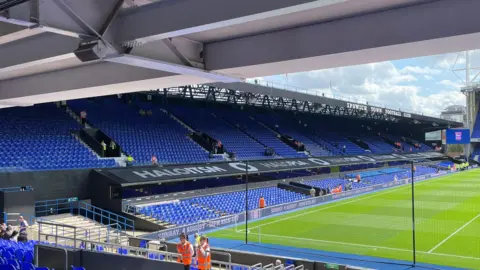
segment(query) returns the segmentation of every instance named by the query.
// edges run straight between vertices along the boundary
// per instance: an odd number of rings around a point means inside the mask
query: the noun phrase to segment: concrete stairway
[[[157,224],[164,227],[168,228],[175,227],[175,224],[171,224],[165,221],[160,220],[155,218],[151,216],[149,216],[142,214],[137,213],[137,214],[134,215],[137,216],[137,217],[148,221],[152,223]]]
[[[58,227],[58,234],[60,240],[62,236],[72,238],[76,235],[77,240],[85,240],[104,243],[105,242],[116,243],[124,245],[128,245],[128,235],[119,230],[102,224],[82,216],[76,216],[69,214],[61,214],[63,215],[47,216],[38,220],[58,224],[60,225],[58,226],[42,224],[41,229],[41,234],[46,234],[55,235]],[[37,223],[30,227],[34,235],[38,234],[39,224]],[[60,226],[61,225],[67,225],[76,227],[76,230]],[[44,238],[39,240],[45,240]]]

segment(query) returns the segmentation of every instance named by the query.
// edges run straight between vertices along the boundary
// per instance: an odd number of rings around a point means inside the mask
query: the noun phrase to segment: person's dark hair
[[[9,239],[11,240],[12,239],[19,234],[18,231],[14,230],[12,234]]]

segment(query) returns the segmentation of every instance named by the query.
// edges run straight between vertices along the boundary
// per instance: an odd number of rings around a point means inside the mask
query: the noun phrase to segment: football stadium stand
[[[131,155],[135,161],[135,165],[151,165],[151,159],[155,154],[159,164],[203,163],[229,160],[229,155],[211,153],[211,149],[191,138],[194,133],[199,132],[222,144],[227,153],[233,153],[237,160],[254,160],[278,158],[299,158],[313,156],[368,154],[399,152],[420,151],[433,150],[421,142],[398,134],[379,134],[353,121],[344,126],[334,125],[335,119],[326,118],[325,122],[305,113],[299,114],[287,111],[264,110],[255,108],[241,109],[224,105],[216,107],[206,106],[202,103],[188,103],[184,102],[162,105],[140,98],[127,100],[114,96],[108,97],[68,101],[66,108],[51,104],[36,105],[31,107],[4,109],[0,111],[1,126],[0,135],[0,171],[52,170],[86,168],[101,168],[118,166],[113,158],[101,158],[73,133],[83,128],[76,117],[69,115],[70,110],[78,115],[83,111],[87,112],[87,127],[97,127],[120,146],[124,155]],[[404,146],[396,150],[393,142],[401,142]],[[299,148],[287,140],[302,144],[303,148]]]
[[[52,170],[70,169],[77,168],[92,168],[111,167],[115,165],[114,159],[100,159],[71,134],[72,130],[78,130],[82,127],[77,123],[64,111],[53,104],[43,104],[30,107],[5,109],[0,110],[0,171]]]
[[[396,175],[398,180],[410,177],[412,171],[408,169],[392,168],[389,169],[385,169],[360,173],[358,173],[361,177],[361,182],[357,183],[357,182],[352,183],[353,189],[365,187],[371,185],[381,184],[393,181]],[[348,179],[325,179],[321,180],[313,180],[304,183],[312,186],[324,189],[332,189],[340,185],[345,189],[347,183],[350,182]],[[427,167],[423,167],[419,166],[416,171],[415,175],[418,176],[434,173],[436,169]],[[355,178],[357,174],[347,174],[346,177],[351,178]]]
[[[204,220],[208,220],[225,215],[239,213],[245,210],[245,191],[234,192],[194,198],[162,204],[145,206],[146,207],[137,207],[137,212],[143,215],[152,217],[160,221],[175,225],[182,225],[194,223]],[[274,187],[250,190],[248,194],[249,202],[249,210],[259,208],[258,202],[260,197],[263,196],[270,206],[280,204],[286,203],[307,198],[304,195]]]
[[[215,113],[222,116],[223,118],[237,127],[266,147],[273,149],[277,156],[288,158],[289,157],[306,157],[305,153],[299,153],[291,147],[287,145],[279,139],[277,134],[272,130],[266,126],[253,119],[253,117],[244,112],[240,111],[221,109],[217,109]]]
[[[443,161],[436,166],[438,166],[444,168],[450,168],[448,167],[452,168],[454,165],[455,164],[451,161]]]
[[[385,142],[382,138],[378,136],[367,135],[366,135],[359,136],[359,140],[360,139],[368,145],[371,152],[380,154],[383,153],[391,153],[393,150],[393,146]]]
[[[0,260],[0,269],[15,269],[30,270],[41,269],[37,268],[33,265],[34,261],[34,246],[37,241],[29,241],[25,243],[6,240],[0,239],[0,249],[1,253]]]
[[[474,130],[473,128],[471,135],[471,138],[480,138],[480,113],[477,113],[477,117],[476,115]]]
[[[125,152],[133,156],[137,164],[149,164],[153,155],[157,157],[159,163],[163,164],[168,163],[180,163],[209,162],[210,160],[207,152],[194,142],[187,137],[188,130],[158,108],[152,108],[151,104],[140,103],[132,104],[124,104],[120,99],[114,98],[102,98],[104,99],[86,100],[75,100],[68,103],[71,108],[78,114],[84,109],[87,113],[87,121],[94,126],[101,129],[120,145]],[[141,109],[152,110],[152,116],[142,116],[138,113]]]
[[[251,159],[260,159],[265,158],[265,147],[257,141],[250,137],[245,133],[230,125],[221,118],[205,108],[201,108],[194,106],[170,106],[169,109],[173,114],[183,120],[190,126],[197,131],[205,132],[215,139],[220,141],[229,152],[234,152],[237,158],[242,160]]]

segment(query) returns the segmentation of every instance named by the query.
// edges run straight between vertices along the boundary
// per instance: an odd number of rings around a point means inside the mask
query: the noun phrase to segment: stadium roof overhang
[[[261,0],[202,0],[164,1],[130,0],[54,0],[50,1],[32,0],[5,0],[0,3],[0,107],[23,106],[39,103],[192,84],[202,84],[214,82],[238,82],[244,78],[296,72],[473,49],[480,43],[480,26],[476,21],[480,1],[474,0],[391,0],[387,1],[369,0]],[[139,7],[130,7],[138,3],[146,5]]]
[[[312,94],[308,92],[292,91],[267,86],[259,84],[240,82],[233,83],[213,83],[207,84],[210,86],[235,90],[240,92],[274,96],[277,95],[286,98],[293,99],[297,101],[311,102],[313,104],[319,104],[345,108],[360,111],[358,112],[381,114],[400,123],[424,125],[424,130],[435,130],[453,127],[459,127],[463,126],[463,123],[448,120],[436,117],[389,108],[382,106],[365,103],[361,103],[334,98],[326,96]]]
[[[328,167],[375,163],[380,162],[424,160],[431,158],[440,158],[445,156],[437,152],[424,152],[422,153],[384,154],[331,157],[316,157],[297,159],[267,160],[255,160],[247,162],[241,161],[236,161],[216,163],[198,164],[188,164],[157,166],[117,168],[97,170],[98,172],[103,173],[110,178],[111,182],[124,187],[151,184],[157,184],[191,180],[245,175],[248,171],[249,174],[258,174],[274,172],[301,170]]]

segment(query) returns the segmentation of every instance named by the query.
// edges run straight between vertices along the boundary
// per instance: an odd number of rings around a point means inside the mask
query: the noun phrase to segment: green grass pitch
[[[249,223],[249,241],[296,247],[412,261],[412,219],[411,186],[409,185],[363,195],[254,222]],[[415,183],[415,204],[417,261],[419,262],[458,267],[480,269],[480,170],[477,169]],[[223,229],[209,234],[210,237],[244,240],[245,234],[243,223],[235,228]]]

